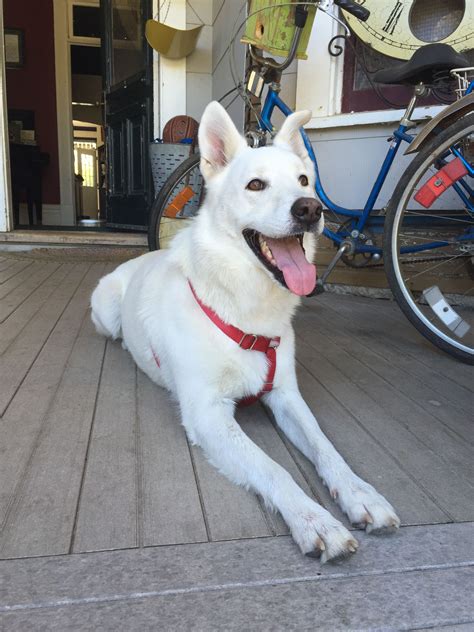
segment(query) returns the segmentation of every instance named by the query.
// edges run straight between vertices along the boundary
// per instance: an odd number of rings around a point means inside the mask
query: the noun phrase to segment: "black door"
[[[152,199],[152,184],[148,154],[148,146],[151,139],[152,119],[152,54],[144,36],[145,22],[151,15],[151,0],[101,0],[103,16],[104,36],[102,42],[104,63],[106,162],[107,167],[106,190],[106,210],[107,226],[145,231],[148,223],[148,213]]]

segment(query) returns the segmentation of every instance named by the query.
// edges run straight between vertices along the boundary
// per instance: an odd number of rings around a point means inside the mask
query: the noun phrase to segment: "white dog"
[[[280,512],[303,553],[321,557],[322,563],[354,553],[358,545],[351,532],[302,491],[289,474],[251,441],[233,418],[237,401],[257,395],[272,411],[279,427],[314,465],[330,492],[352,523],[371,533],[395,530],[400,522],[391,505],[374,488],[354,474],[319,428],[318,423],[299,392],[295,375],[294,336],[291,321],[301,296],[313,292],[317,272],[311,263],[315,249],[315,236],[321,233],[324,222],[319,202],[314,198],[314,170],[298,129],[311,118],[309,112],[298,112],[287,118],[272,147],[249,149],[223,108],[215,102],[206,107],[199,130],[201,169],[207,186],[206,199],[196,219],[176,236],[169,250],[149,253],[123,264],[100,281],[92,296],[92,319],[99,332],[113,338],[121,337],[139,367],[155,382],[171,391],[179,402],[183,425],[191,441],[201,446],[210,462],[233,482],[258,492],[267,504]]]

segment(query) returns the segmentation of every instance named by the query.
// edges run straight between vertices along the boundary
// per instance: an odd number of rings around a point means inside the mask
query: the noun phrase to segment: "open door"
[[[107,226],[140,230],[146,230],[149,210],[152,202],[152,183],[149,162],[148,149],[151,138],[152,120],[152,54],[144,34],[146,20],[151,17],[151,0],[101,0],[103,23],[102,49],[104,64],[105,137],[106,147],[106,212]]]

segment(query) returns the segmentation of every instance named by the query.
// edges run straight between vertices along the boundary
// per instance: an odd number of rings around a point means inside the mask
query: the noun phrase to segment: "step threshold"
[[[76,246],[87,245],[132,246],[147,246],[147,233],[102,232],[88,231],[53,231],[43,230],[39,231],[27,230],[16,230],[9,232],[0,232],[0,243],[22,244],[59,245],[72,245]]]

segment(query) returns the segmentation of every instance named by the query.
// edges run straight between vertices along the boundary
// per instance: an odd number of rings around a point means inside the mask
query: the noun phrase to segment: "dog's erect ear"
[[[229,163],[237,153],[247,146],[246,142],[240,134],[224,108],[218,102],[213,101],[206,108],[203,114],[199,128],[199,146],[201,157],[201,162],[200,167],[205,179],[209,179]]]
[[[300,133],[300,128],[311,119],[312,113],[308,110],[303,110],[294,113],[287,117],[281,129],[274,140],[274,146],[289,149],[298,155],[302,160],[306,160],[309,158],[308,153]]]

